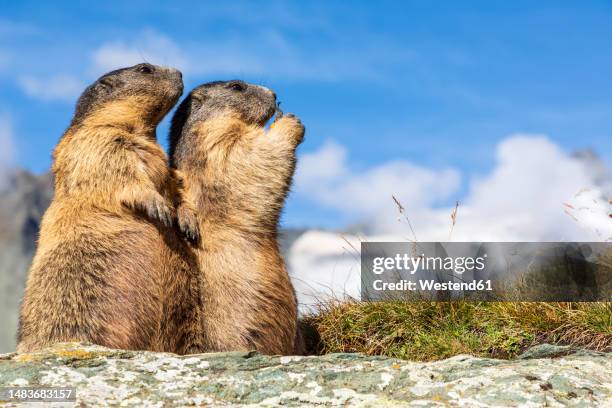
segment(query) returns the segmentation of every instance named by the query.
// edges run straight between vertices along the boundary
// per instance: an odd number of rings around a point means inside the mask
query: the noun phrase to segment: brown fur
[[[198,325],[200,308],[197,276],[197,262],[191,250],[169,224],[174,215],[174,205],[180,204],[183,213],[190,214],[187,202],[176,203],[175,197],[182,195],[181,177],[168,170],[166,154],[156,142],[155,127],[173,103],[161,110],[161,117],[146,121],[145,109],[159,105],[155,95],[130,95],[95,106],[69,128],[54,151],[55,196],[43,218],[38,246],[29,275],[21,312],[18,352],[28,352],[60,341],[86,341],[114,348],[165,351],[184,353],[202,349],[200,341],[192,329]]]
[[[189,144],[173,157],[175,165],[185,174],[187,195],[196,206],[203,238],[202,245],[197,254],[202,272],[202,295],[206,303],[203,313],[203,333],[208,350],[256,350],[268,354],[291,354],[296,353],[297,303],[294,291],[279,249],[277,226],[280,213],[291,182],[295,165],[295,151],[304,134],[304,128],[297,118],[289,115],[279,119],[271,130],[265,131],[262,123],[248,124],[238,115],[226,111],[195,124],[181,137],[187,137]],[[181,143],[175,136],[174,143]]]

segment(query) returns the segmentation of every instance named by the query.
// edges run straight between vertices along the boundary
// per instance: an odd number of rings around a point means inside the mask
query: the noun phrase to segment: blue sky
[[[357,175],[398,159],[435,171],[454,169],[462,175],[458,187],[432,204],[441,205],[466,196],[470,181],[494,170],[497,144],[514,133],[543,134],[566,152],[584,148],[594,149],[608,165],[612,162],[612,4],[604,1],[512,1],[430,2],[402,1],[216,2],[81,2],[71,1],[39,2],[20,1],[0,4],[0,118],[11,123],[17,165],[39,172],[49,169],[51,150],[69,122],[79,90],[105,71],[144,60],[182,68],[187,88],[212,80],[238,77],[269,86],[279,95],[285,110],[297,113],[307,126],[306,142],[300,147],[300,156],[315,152],[331,142],[344,148],[348,168]],[[357,221],[358,215],[349,215],[335,207],[309,198],[307,194],[293,194],[283,220],[289,226],[313,225],[335,228]],[[157,133],[161,143],[166,143],[167,119]]]

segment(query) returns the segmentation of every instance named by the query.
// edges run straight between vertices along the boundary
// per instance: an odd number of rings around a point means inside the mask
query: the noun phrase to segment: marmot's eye
[[[245,85],[239,82],[234,82],[229,85],[230,89],[237,91],[244,91],[245,89]]]
[[[153,67],[147,64],[146,65],[142,65],[137,68],[137,71],[144,74],[149,74],[153,73]]]

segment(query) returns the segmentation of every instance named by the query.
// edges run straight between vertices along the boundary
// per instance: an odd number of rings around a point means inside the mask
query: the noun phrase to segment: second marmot
[[[268,354],[292,354],[296,352],[297,308],[296,296],[280,252],[277,239],[279,216],[291,183],[296,161],[295,150],[304,137],[304,127],[295,116],[287,115],[277,120],[268,132],[264,127],[276,111],[276,96],[270,89],[238,81],[208,83],[194,89],[179,107],[173,119],[170,135],[171,165],[185,174],[187,199],[196,205],[202,237],[201,248],[197,251],[202,279],[201,292],[205,303],[202,328],[207,350],[256,350]]]

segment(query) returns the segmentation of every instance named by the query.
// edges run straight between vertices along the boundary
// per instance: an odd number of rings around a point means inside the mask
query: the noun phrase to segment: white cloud
[[[563,203],[573,202],[576,193],[585,188],[599,190],[597,196],[604,196],[596,185],[594,175],[584,163],[568,155],[546,137],[541,135],[514,135],[501,143],[497,150],[497,166],[493,172],[486,177],[473,183],[470,194],[465,201],[466,209],[466,225],[486,223],[489,235],[499,240],[539,241],[544,240],[585,240],[592,236],[594,231],[584,228],[565,213]],[[460,227],[458,231],[465,239],[478,239],[478,231],[467,231],[463,234]],[[608,228],[612,227],[612,222],[606,217],[601,220],[603,226],[609,224]]]
[[[576,193],[588,188],[591,206],[599,208],[606,203],[601,184],[601,169],[594,173],[592,164],[568,155],[545,136],[516,134],[509,137],[498,145],[496,167],[484,177],[472,181],[466,198],[457,197],[461,176],[456,170],[448,169],[441,170],[424,168],[405,161],[395,161],[380,165],[361,172],[351,172],[347,165],[346,149],[330,141],[317,152],[304,155],[298,164],[295,192],[305,198],[313,201],[318,205],[351,214],[359,215],[370,220],[372,230],[377,233],[403,233],[407,236],[412,235],[406,222],[398,222],[398,212],[390,196],[395,194],[406,208],[406,212],[420,240],[449,240],[452,207],[438,208],[436,202],[460,199],[458,218],[452,237],[456,240],[477,241],[599,240],[612,236],[612,222],[603,210],[587,210],[584,202],[586,194],[575,197]],[[594,214],[600,214],[599,224],[593,218]],[[598,225],[597,231],[592,227]]]
[[[608,202],[610,195],[602,194],[601,189],[583,189],[577,193],[571,200],[564,204],[566,213],[570,217],[574,220],[576,224],[587,230],[595,233],[595,241],[605,240],[612,241],[612,222],[610,222],[609,214],[612,214],[612,209],[610,203]]]
[[[334,298],[339,299],[346,295],[358,298],[360,287],[360,268],[358,254],[351,248],[351,244],[358,249],[360,244],[358,239],[353,236],[347,236],[348,243],[338,234],[319,231],[308,231],[293,244],[287,257],[290,273],[300,306],[300,310],[305,311],[317,304],[318,299]]]
[[[303,310],[320,299],[346,295],[359,297],[359,259],[356,251],[361,241],[401,241],[414,238],[409,227],[392,202],[391,195],[399,195],[419,241],[603,241],[612,239],[612,220],[609,216],[610,174],[592,155],[570,156],[544,135],[516,135],[507,138],[498,145],[495,168],[485,176],[471,181],[467,195],[459,206],[457,222],[450,237],[452,207],[437,208],[432,204],[438,199],[454,199],[458,192],[459,174],[452,170],[432,170],[401,161],[380,165],[361,172],[351,172],[347,165],[347,150],[334,142],[328,142],[317,152],[305,155],[299,160],[295,192],[317,205],[367,219],[373,235],[360,237],[329,232],[310,231],[298,239],[290,249],[288,263]]]
[[[457,191],[460,186],[460,177],[457,171],[449,169],[429,169],[401,160],[386,163],[361,172],[352,172],[348,167],[346,149],[334,142],[328,141],[318,152],[303,155],[299,161],[296,177],[296,193],[315,201],[321,205],[344,212],[358,215],[371,216],[383,211],[393,211],[395,207],[391,198],[392,195],[411,203],[411,207],[421,208],[430,206],[440,199],[444,199]]]
[[[303,155],[300,159],[298,166],[298,170],[295,176],[297,186],[302,189],[314,190],[321,181],[326,182],[343,179],[349,171],[346,167],[347,152],[345,148],[333,141],[328,140],[317,152]]]
[[[84,88],[83,82],[78,78],[70,75],[62,74],[47,77],[23,76],[19,77],[18,82],[27,95],[31,97],[47,101],[59,101],[74,102],[78,97]]]

